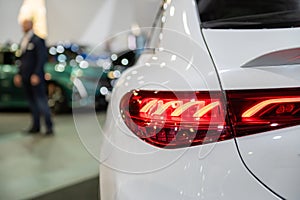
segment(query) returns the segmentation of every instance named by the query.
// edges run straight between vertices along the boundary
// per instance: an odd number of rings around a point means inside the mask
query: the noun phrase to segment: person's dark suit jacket
[[[19,74],[21,74],[23,81],[27,82],[32,74],[35,74],[39,76],[41,80],[44,80],[44,66],[47,60],[47,49],[45,44],[45,40],[41,38],[34,34],[33,35],[27,45],[25,52],[23,52],[20,58],[20,63]]]

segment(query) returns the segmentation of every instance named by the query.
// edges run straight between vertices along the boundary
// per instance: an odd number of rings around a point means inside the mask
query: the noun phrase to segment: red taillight
[[[141,139],[155,146],[169,148],[176,148],[196,145],[224,140],[232,138],[226,126],[226,116],[224,102],[221,92],[194,92],[142,91],[137,90],[126,94],[122,99],[120,107],[122,116],[127,126]]]
[[[122,98],[120,106],[122,117],[129,129],[141,139],[154,146],[168,148],[177,148],[198,145],[230,139],[232,138],[231,132],[229,127],[231,126],[236,137],[244,136],[268,131],[298,125],[300,125],[300,88],[286,88],[284,89],[246,90],[236,90],[226,91],[227,97],[227,104],[225,102],[221,92],[212,91],[208,92],[185,92],[155,91],[144,91],[136,90],[128,93]],[[228,116],[225,111],[228,110]]]
[[[232,124],[235,131],[235,135],[238,137],[277,129],[282,128],[298,125],[300,125],[300,88],[286,88],[284,89],[276,89],[254,90],[232,91],[227,91],[227,97],[229,101],[229,107]]]

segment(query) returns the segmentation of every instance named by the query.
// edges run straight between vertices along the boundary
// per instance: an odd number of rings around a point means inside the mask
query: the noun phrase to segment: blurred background
[[[37,5],[45,5],[48,34],[47,40],[48,44],[53,44],[59,41],[63,41],[67,40],[85,45],[96,45],[105,40],[108,36],[113,35],[122,31],[130,29],[132,24],[137,24],[142,27],[147,26],[151,26],[158,8],[160,4],[160,0],[143,0],[141,1],[135,0],[78,0],[75,2],[72,0],[66,0],[62,1],[58,0],[9,0],[11,1],[0,0],[0,13],[1,25],[2,27],[0,31],[0,43],[4,43],[8,41],[19,42],[21,38],[22,34],[18,21],[22,4],[27,5],[23,12],[25,16],[31,12],[40,13],[31,10],[29,3],[30,3],[34,9],[41,10]]]
[[[123,71],[134,64],[145,44],[148,34],[140,27],[151,27],[161,3],[159,0],[30,0],[0,0],[0,142],[0,200],[27,199],[99,199],[98,174],[99,163],[88,152],[78,137],[72,114],[72,107],[81,108],[95,109],[100,124],[104,124],[106,109],[110,99],[110,94],[116,81]],[[46,40],[48,48],[48,60],[45,68],[47,85],[48,103],[51,109],[55,126],[55,136],[50,138],[33,135],[28,136],[23,133],[24,129],[28,128],[30,117],[27,104],[22,89],[14,87],[13,77],[18,71],[18,54],[19,44],[23,35],[20,23],[25,18],[35,18],[34,32]],[[88,111],[81,114],[88,115]]]

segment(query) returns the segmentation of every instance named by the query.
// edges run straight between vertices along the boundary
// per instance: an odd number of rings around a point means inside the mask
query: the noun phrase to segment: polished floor
[[[80,140],[75,127],[74,120],[72,114],[57,115],[53,117],[55,124],[55,137],[45,137],[41,135],[25,135],[22,130],[27,129],[30,118],[28,112],[0,112],[0,200],[9,200],[32,199],[42,195],[56,191],[62,188],[77,184],[89,179],[97,177],[99,173],[98,168],[99,164],[88,152]],[[100,124],[104,122],[105,113],[96,113]]]

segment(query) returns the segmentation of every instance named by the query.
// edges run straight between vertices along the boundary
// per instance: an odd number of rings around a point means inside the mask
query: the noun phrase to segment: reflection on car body
[[[117,53],[112,53],[110,57],[111,62],[108,68],[104,70],[104,72],[99,81],[99,89],[100,93],[106,97],[107,102],[109,102],[111,97],[111,93],[117,81],[125,70],[133,66],[136,62],[140,54],[141,50],[132,50],[128,49]]]

